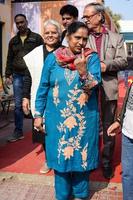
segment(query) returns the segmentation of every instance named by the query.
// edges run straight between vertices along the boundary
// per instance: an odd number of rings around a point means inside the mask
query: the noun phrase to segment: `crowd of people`
[[[69,200],[72,198],[75,200],[86,200],[89,196],[89,174],[99,166],[99,136],[100,126],[102,126],[103,134],[103,148],[101,160],[103,175],[106,179],[110,179],[114,176],[113,159],[115,144],[115,130],[121,126],[123,135],[122,144],[122,172],[123,196],[124,200],[131,200],[133,196],[133,175],[132,171],[133,161],[132,157],[133,145],[133,123],[132,118],[133,108],[133,88],[132,83],[125,98],[123,109],[119,117],[117,113],[118,85],[117,73],[122,70],[126,70],[128,64],[124,46],[124,41],[122,36],[118,33],[114,33],[105,26],[105,9],[103,5],[99,3],[90,3],[85,6],[82,16],[82,21],[78,21],[78,9],[74,6],[69,4],[62,7],[60,11],[64,31],[62,32],[60,24],[55,20],[52,19],[45,21],[43,26],[44,32],[43,37],[29,29],[27,20],[25,14],[17,14],[14,19],[18,30],[18,34],[10,40],[9,44],[6,69],[5,74],[7,83],[13,82],[14,95],[15,99],[15,128],[13,134],[7,141],[14,142],[24,138],[23,131],[23,120],[24,114],[32,113],[33,135],[33,142],[38,142],[42,144],[45,154],[46,160],[39,172],[46,173],[53,168],[55,176],[55,195],[57,200]]]

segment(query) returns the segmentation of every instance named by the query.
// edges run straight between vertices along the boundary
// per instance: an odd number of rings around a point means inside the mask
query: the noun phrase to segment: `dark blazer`
[[[8,77],[14,73],[20,74],[24,76],[25,70],[27,67],[23,59],[23,57],[31,51],[36,47],[41,45],[44,44],[43,38],[39,34],[32,32],[29,28],[28,31],[27,37],[24,42],[24,45],[22,42],[20,37],[20,33],[18,31],[17,35],[12,38],[9,43],[8,53],[7,58],[7,62],[6,67],[5,76]]]

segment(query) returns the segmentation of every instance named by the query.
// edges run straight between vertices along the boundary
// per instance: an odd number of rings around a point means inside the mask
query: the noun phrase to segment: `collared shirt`
[[[107,33],[107,31],[105,27],[103,25],[102,28],[102,32],[97,33],[95,32],[90,33],[94,36],[97,50],[97,52],[100,58],[101,52],[101,46],[102,38],[103,34]]]

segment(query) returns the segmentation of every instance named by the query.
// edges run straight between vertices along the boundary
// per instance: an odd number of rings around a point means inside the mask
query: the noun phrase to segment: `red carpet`
[[[7,172],[26,173],[35,174],[39,174],[39,171],[44,161],[44,154],[42,150],[41,145],[33,145],[31,139],[31,134],[27,132],[24,139],[20,141],[13,143],[9,143],[4,146],[0,146],[0,171]],[[111,182],[115,182],[117,183],[121,182],[121,165],[120,160],[121,144],[121,136],[120,134],[116,136],[116,146],[115,150],[114,157],[113,165],[115,169],[115,174],[114,178],[111,179]],[[99,167],[100,168],[96,170],[91,173],[90,179],[94,181],[107,181],[107,180],[103,178],[101,168]],[[120,105],[121,107],[124,94],[125,94],[124,87],[123,83],[120,83],[120,94],[119,107]],[[54,173],[52,172],[51,172],[46,175],[51,175]]]
[[[24,139],[20,141],[13,143],[9,143],[2,147],[0,147],[0,171],[7,172],[25,173],[34,174],[39,174],[39,171],[44,161],[44,154],[42,150],[41,145],[33,145],[31,141],[31,134],[27,133]],[[120,155],[120,145],[121,137],[120,133],[117,137],[116,144],[116,148],[114,156],[114,160],[113,164],[115,168],[115,177],[110,181],[113,182],[121,182],[121,174]],[[98,181],[108,181],[103,178],[101,169],[99,166],[99,169],[92,172],[91,176],[91,180]],[[51,172],[46,175],[51,175],[54,173],[52,172]]]
[[[33,174],[35,173],[39,173],[39,170],[43,163],[44,159],[44,155],[41,148],[41,145],[34,145],[32,144],[31,133],[27,133],[24,139],[16,142],[14,143],[7,143],[5,146],[1,147],[0,148],[0,170],[3,171],[15,172],[22,173],[29,173]]]

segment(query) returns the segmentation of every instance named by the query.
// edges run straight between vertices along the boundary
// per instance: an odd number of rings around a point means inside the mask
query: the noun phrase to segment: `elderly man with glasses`
[[[105,10],[102,4],[96,3],[90,3],[85,6],[82,18],[88,27],[90,31],[87,47],[95,50],[98,54],[100,58],[101,63],[102,83],[99,92],[100,105],[102,118],[103,132],[103,142],[102,163],[103,174],[105,178],[109,179],[113,177],[113,173],[112,160],[115,144],[115,137],[111,137],[107,135],[107,130],[113,121],[115,116],[117,107],[118,89],[118,84],[117,75],[118,71],[125,69],[127,65],[126,54],[125,54],[123,38],[118,33],[114,33],[107,29],[104,25],[105,19],[104,14]]]

